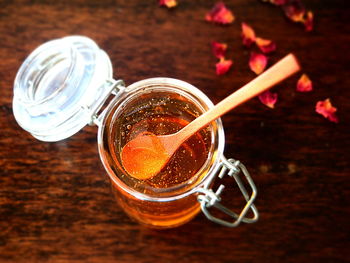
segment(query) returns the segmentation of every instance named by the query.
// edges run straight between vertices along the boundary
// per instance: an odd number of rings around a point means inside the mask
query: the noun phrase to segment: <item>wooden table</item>
[[[253,0],[225,0],[226,5],[236,14],[236,20],[231,26],[219,26],[205,22],[204,16],[213,5],[213,1],[179,1],[179,5],[173,10],[158,7],[157,1],[118,0],[84,1],[80,0],[38,1],[15,1],[3,0],[0,4],[0,221],[0,262],[343,262],[350,260],[349,187],[349,110],[350,104],[349,51],[350,29],[348,25],[349,5],[340,0],[325,1],[305,0],[304,5],[315,13],[315,31],[306,34],[303,27],[286,20],[279,8]],[[127,84],[143,79],[160,76],[177,78],[193,84],[204,92],[216,103],[256,76],[248,68],[249,50],[242,46],[240,35],[240,22],[250,23],[260,36],[275,40],[278,46],[277,50],[270,58],[270,65],[289,52],[294,52],[315,85],[312,93],[297,93],[294,86],[300,74],[287,80],[273,90],[280,95],[275,109],[269,109],[255,98],[223,117],[226,134],[225,156],[241,160],[249,169],[259,191],[256,205],[260,213],[260,219],[257,223],[230,229],[211,223],[201,214],[187,224],[178,228],[162,231],[148,229],[130,220],[116,203],[111,194],[107,177],[98,155],[96,137],[97,127],[87,127],[69,139],[54,143],[45,143],[36,140],[18,126],[12,114],[13,81],[20,64],[34,48],[48,40],[74,34],[85,35],[95,40],[109,55],[113,63],[115,79],[123,78]],[[234,60],[234,66],[230,72],[222,76],[215,75],[215,58],[211,52],[210,41],[226,42],[229,46],[227,57]],[[315,113],[315,102],[329,98],[338,109],[339,124],[332,123]],[[228,202],[240,199],[235,196],[228,196]]]

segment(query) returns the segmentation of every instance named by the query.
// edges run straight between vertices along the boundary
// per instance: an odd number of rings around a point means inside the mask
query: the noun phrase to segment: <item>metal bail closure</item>
[[[241,222],[248,223],[253,223],[257,221],[259,216],[256,208],[253,203],[257,194],[257,189],[246,167],[239,161],[232,159],[228,160],[223,156],[214,174],[211,178],[203,187],[198,190],[199,193],[197,198],[200,203],[202,211],[208,219],[216,223],[229,227],[237,227]],[[243,196],[246,201],[245,205],[239,214],[236,213],[220,203],[222,198],[220,196],[223,191],[225,186],[222,183],[215,192],[210,188],[213,181],[217,175],[221,180],[226,174],[229,176],[234,178]],[[226,221],[212,215],[209,211],[210,207],[214,207],[233,218],[233,222]],[[241,174],[243,174],[251,189],[252,193],[250,197],[241,179]],[[253,213],[253,217],[249,218],[246,215],[250,208]]]

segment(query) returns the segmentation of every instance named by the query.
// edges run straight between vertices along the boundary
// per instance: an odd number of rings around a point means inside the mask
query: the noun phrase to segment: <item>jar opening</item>
[[[223,137],[219,138],[219,134],[223,133],[220,120],[203,129],[188,140],[180,147],[160,173],[148,180],[138,180],[128,175],[124,169],[120,157],[120,152],[126,142],[141,132],[146,131],[159,135],[171,134],[179,130],[213,105],[205,96],[206,101],[192,93],[198,90],[192,86],[190,90],[167,83],[155,83],[148,85],[140,85],[136,83],[127,88],[126,95],[113,102],[107,113],[99,134],[99,144],[100,156],[113,182],[131,194],[145,197],[158,198],[165,198],[172,197],[189,192],[203,181],[217,161],[219,150],[219,140],[223,141]]]

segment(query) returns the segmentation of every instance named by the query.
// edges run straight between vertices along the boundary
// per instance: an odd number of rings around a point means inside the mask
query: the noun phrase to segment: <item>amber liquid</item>
[[[154,197],[161,197],[169,195],[190,187],[197,183],[204,175],[199,172],[207,160],[209,152],[211,148],[211,129],[207,127],[198,132],[181,145],[164,168],[158,174],[147,180],[139,180],[127,174],[122,165],[120,154],[123,147],[126,143],[141,133],[150,132],[156,135],[163,135],[175,133],[201,114],[201,110],[186,98],[180,95],[166,92],[154,92],[145,94],[130,101],[113,123],[111,135],[109,138],[109,147],[113,161],[117,166],[119,179],[125,184],[138,192]],[[129,194],[124,192],[118,186],[114,186],[117,188],[115,192],[119,202],[128,214],[140,221],[149,225],[161,227],[167,227],[181,224],[193,217],[199,210],[199,206],[195,196],[192,195],[182,199],[170,202],[153,202],[137,200]]]

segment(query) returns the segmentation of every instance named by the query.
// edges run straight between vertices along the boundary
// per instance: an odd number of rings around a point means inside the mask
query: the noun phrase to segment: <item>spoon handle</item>
[[[217,104],[216,103],[215,107],[204,113],[186,126],[181,130],[181,134],[186,138],[181,138],[185,140],[193,134],[214,120],[218,118],[237,106],[268,89],[300,70],[300,66],[297,60],[293,54],[289,54],[253,80]]]

